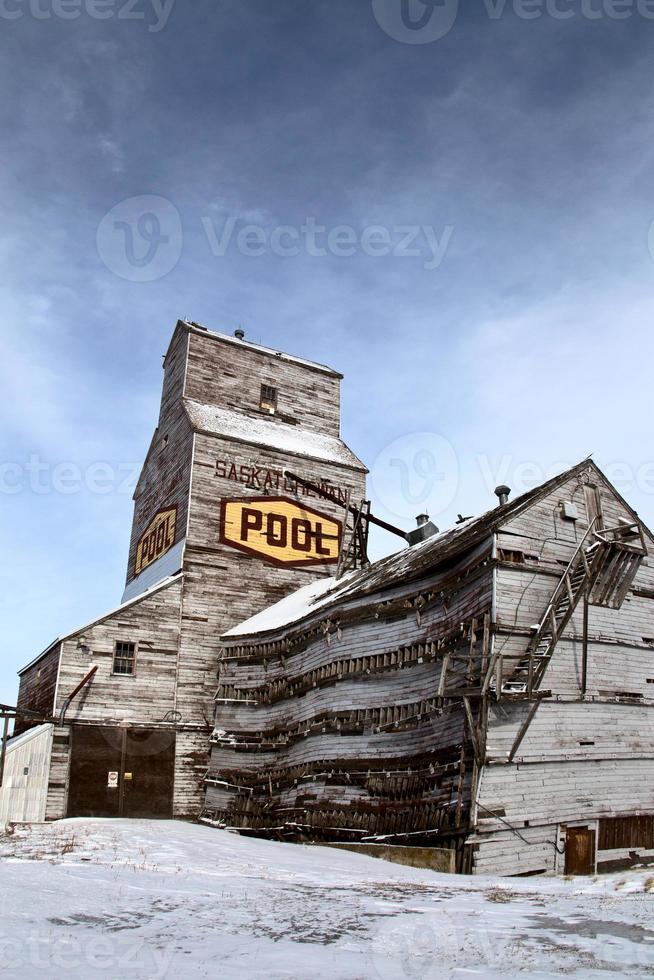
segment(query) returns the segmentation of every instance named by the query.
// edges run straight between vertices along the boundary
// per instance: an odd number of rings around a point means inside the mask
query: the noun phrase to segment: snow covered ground
[[[0,975],[4,978],[170,978],[215,977],[223,980],[261,978],[411,980],[454,977],[511,978],[560,976],[594,978],[647,976],[654,972],[654,877],[647,871],[568,881],[546,878],[512,879],[463,878],[416,870],[334,849],[250,840],[203,826],[172,822],[73,819],[43,826],[20,827],[10,836],[0,837]]]

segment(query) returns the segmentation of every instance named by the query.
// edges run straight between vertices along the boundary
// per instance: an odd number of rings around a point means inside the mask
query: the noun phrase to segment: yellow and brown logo
[[[175,544],[177,512],[177,505],[158,511],[154,518],[137,543],[135,567],[135,575],[139,575],[144,569],[166,553]]]
[[[221,542],[279,565],[288,566],[337,563],[339,555],[342,531],[341,522],[288,498],[261,496],[222,501],[220,538]]]

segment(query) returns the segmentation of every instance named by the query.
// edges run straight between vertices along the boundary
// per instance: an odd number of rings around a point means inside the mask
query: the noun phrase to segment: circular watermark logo
[[[654,261],[654,221],[652,221],[649,226],[648,231],[648,235],[647,240],[648,244],[648,248],[651,259]]]
[[[455,925],[448,914],[439,912],[437,916],[430,916],[429,921],[411,921],[407,916],[389,925],[387,920],[374,936],[371,945],[371,953],[374,975],[382,980],[435,980],[450,975],[447,965],[451,960],[451,950],[457,939]]]
[[[102,219],[97,229],[96,240],[98,254],[107,268],[121,278],[134,282],[150,282],[161,278],[169,273],[177,264],[181,255],[183,241],[182,222],[177,208],[166,198],[154,195],[143,195],[126,199],[114,206]]]
[[[423,44],[432,43],[446,36],[454,25],[458,14],[459,0],[372,0],[373,13],[378,24],[387,35],[400,42],[411,44]]]
[[[429,432],[419,432],[405,435],[393,441],[378,455],[371,468],[370,483],[376,502],[391,514],[406,520],[414,518],[423,511],[433,518],[445,511],[455,498],[458,489],[459,467],[455,450],[447,438],[437,433]]]

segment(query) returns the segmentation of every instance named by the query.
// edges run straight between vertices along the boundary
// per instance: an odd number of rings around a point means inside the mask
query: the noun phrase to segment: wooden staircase
[[[646,554],[644,546],[639,547],[626,543],[625,536],[632,534],[637,525],[628,525],[606,530],[595,530],[597,520],[592,522],[561,577],[524,655],[516,663],[500,662],[496,677],[490,683],[491,689],[500,692],[498,696],[530,696],[537,691],[559,640],[583,596],[587,596],[591,604],[619,609]]]

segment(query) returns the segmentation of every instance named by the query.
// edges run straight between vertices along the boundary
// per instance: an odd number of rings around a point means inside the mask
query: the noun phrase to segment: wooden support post
[[[2,740],[2,744],[0,748],[0,788],[2,785],[3,781],[6,752],[6,746],[8,735],[9,717],[5,715],[4,719]]]
[[[473,669],[476,643],[477,639],[476,633],[477,627],[477,620],[474,616],[471,623],[470,641],[469,646],[466,680],[469,685],[473,685]]]
[[[582,646],[582,664],[581,693],[585,697],[587,690],[588,653],[588,637],[589,615],[589,600],[588,593],[585,593],[583,603],[583,623]]]
[[[459,769],[459,775],[457,791],[457,800],[455,822],[456,829],[460,828],[463,799],[463,790],[465,774],[465,736],[462,742]]]
[[[530,725],[541,702],[539,700],[535,701],[530,710],[514,741],[508,757],[508,762],[511,763]]]
[[[469,698],[464,696],[463,701],[472,744],[476,762],[480,763],[479,755],[480,755],[475,724],[474,721],[470,704]]]
[[[446,677],[450,659],[450,654],[449,652],[445,654],[442,663],[440,681],[439,680],[438,696],[442,698],[445,694],[446,686]]]
[[[490,613],[484,613],[483,634],[483,640],[480,673],[480,681],[484,680],[487,673],[489,658],[490,621]]]

